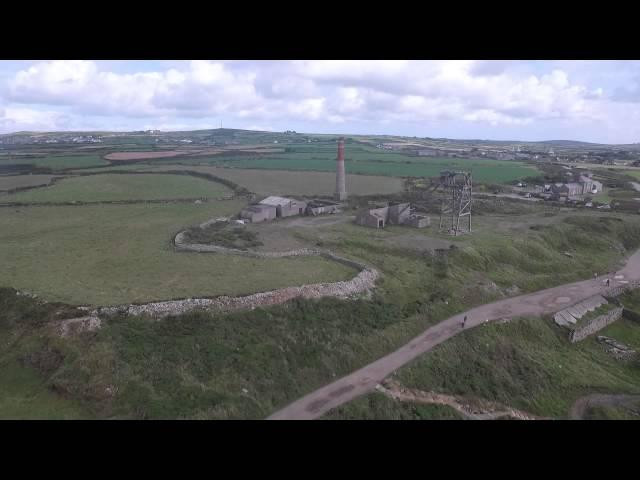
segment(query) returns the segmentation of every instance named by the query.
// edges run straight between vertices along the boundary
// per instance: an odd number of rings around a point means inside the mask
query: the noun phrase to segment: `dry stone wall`
[[[616,297],[624,293],[629,290],[640,288],[640,280],[632,280],[634,281],[629,281],[629,283],[607,289],[603,294],[604,297]]]
[[[296,298],[320,298],[325,297],[348,298],[368,292],[375,287],[375,283],[380,275],[377,270],[364,264],[337,255],[331,252],[323,250],[301,249],[284,252],[259,252],[238,250],[214,245],[193,244],[185,243],[183,232],[177,234],[174,240],[175,247],[177,251],[207,252],[238,255],[257,258],[270,258],[300,256],[320,256],[354,268],[361,271],[352,280],[329,283],[309,284],[296,287],[290,287],[238,297],[223,296],[214,298],[188,299],[172,301],[156,302],[139,305],[128,305],[98,308],[93,314],[98,315],[128,314],[135,315],[146,314],[160,318],[172,315],[176,315],[195,310],[206,310],[229,311],[240,309],[253,309],[257,307],[280,304]]]
[[[569,338],[572,343],[580,341],[619,319],[622,315],[623,311],[623,307],[617,307],[605,314],[597,317],[585,323],[585,325],[571,331]]]

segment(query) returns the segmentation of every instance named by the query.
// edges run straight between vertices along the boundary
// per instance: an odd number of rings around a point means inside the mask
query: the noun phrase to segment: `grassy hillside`
[[[127,317],[107,320],[99,332],[61,340],[48,333],[62,316],[53,317],[16,341],[23,354],[43,349],[28,338],[48,339],[57,359],[56,369],[41,372],[41,379],[49,390],[77,403],[100,418],[262,418],[295,399],[388,353],[436,322],[466,308],[517,292],[545,287],[590,276],[592,267],[607,268],[639,246],[640,228],[637,217],[630,216],[619,222],[609,215],[573,216],[561,213],[547,217],[513,216],[479,219],[479,234],[454,241],[457,247],[437,253],[397,245],[402,240],[433,242],[434,234],[399,227],[378,231],[352,225],[336,223],[312,229],[288,229],[303,242],[306,237],[342,254],[372,263],[385,275],[372,299],[349,302],[332,299],[295,301],[285,305],[226,315],[206,313],[188,314],[159,321]],[[454,393],[467,391],[515,404],[524,409],[561,415],[575,396],[596,388],[630,391],[639,381],[634,370],[622,368],[588,342],[570,347],[553,325],[537,318],[473,330],[442,345],[437,364],[427,359],[401,378],[416,388],[447,388]],[[208,255],[173,255],[180,261],[169,266],[180,271],[192,256],[196,261],[185,270],[185,281],[201,273],[203,281],[214,273],[225,288],[238,280],[225,273],[242,271],[236,266],[208,266]],[[371,416],[435,417],[449,414],[435,409],[393,408],[382,398]],[[153,285],[144,282],[123,284],[123,292],[158,291],[165,286],[154,279]],[[72,291],[88,296],[100,291],[101,285],[85,276],[80,280],[93,286],[91,290],[74,284]],[[291,273],[266,265],[270,282]],[[343,414],[343,418],[369,414],[366,403]],[[133,209],[148,224],[164,225],[158,217]],[[196,213],[189,209],[173,212],[183,222]],[[156,233],[150,230],[139,237],[153,246]],[[496,240],[496,248],[478,248],[492,237]],[[162,263],[172,261],[158,249],[153,251]],[[129,267],[129,275],[121,278],[145,279]],[[24,277],[30,281],[46,274],[44,270]],[[572,244],[573,260],[561,253]],[[109,254],[99,268],[113,262],[114,254]],[[101,221],[108,224],[114,220],[103,213]],[[43,362],[35,362],[31,368],[40,369]],[[562,376],[567,369],[574,381]],[[163,279],[157,272],[147,278]],[[118,252],[128,251],[116,242]],[[516,246],[509,251],[507,238]],[[128,249],[138,255],[141,247]],[[8,304],[17,298],[7,294]],[[134,263],[131,256],[122,263]],[[247,274],[237,281],[247,282]],[[98,229],[96,236],[106,235]]]

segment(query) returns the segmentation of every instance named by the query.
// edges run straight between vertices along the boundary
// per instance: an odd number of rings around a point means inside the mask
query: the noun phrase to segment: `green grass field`
[[[175,253],[170,244],[173,235],[182,229],[216,216],[235,214],[245,204],[240,201],[225,201],[216,203],[155,205],[114,205],[63,207],[35,207],[0,209],[0,285],[32,291],[46,298],[77,304],[92,304],[103,305],[202,296],[246,294],[299,284],[344,280],[353,276],[355,271],[337,263],[317,257],[270,259],[257,259],[211,254]]]
[[[202,197],[215,198],[231,193],[228,188],[218,183],[194,177],[179,175],[144,175],[104,174],[66,178],[59,181],[52,186],[20,192],[8,196],[1,200],[8,202],[66,202],[73,201],[88,202],[126,200],[142,200],[192,198],[198,198]]]
[[[515,180],[533,176],[539,173],[535,167],[521,162],[484,159],[474,159],[434,157],[421,157],[404,153],[392,152],[357,144],[347,144],[345,148],[346,169],[347,173],[364,175],[402,177],[429,177],[439,175],[442,170],[453,169],[472,170],[475,181],[493,183],[507,183]],[[144,163],[151,165],[204,165],[260,170],[335,172],[336,146],[334,142],[313,144],[288,144],[278,145],[286,148],[285,153],[239,155],[223,154],[212,156],[156,159],[120,167],[123,170],[138,168]],[[279,181],[275,187],[286,186],[291,184]],[[354,192],[360,191],[359,185],[353,185]]]
[[[356,144],[347,144],[345,148],[346,167],[347,173],[367,175],[404,177],[409,176],[437,176],[442,170],[451,169],[472,170],[476,182],[505,183],[537,174],[538,170],[534,167],[521,162],[478,159],[423,157],[401,153],[380,150],[372,147]],[[294,144],[277,145],[287,148],[285,153],[236,155],[226,154],[189,158],[170,158],[149,160],[143,163],[157,165],[205,165],[231,167],[242,169],[335,172],[336,144],[332,143]],[[135,166],[123,166],[127,169]]]
[[[4,191],[19,188],[35,186],[46,185],[50,183],[51,179],[56,177],[49,175],[8,175],[6,176],[0,176],[0,191]]]
[[[347,173],[356,174],[394,176],[404,177],[437,176],[442,170],[451,169],[471,170],[476,181],[481,182],[504,183],[536,174],[537,170],[522,163],[492,160],[479,160],[448,158],[429,158],[409,157],[398,154],[367,158],[364,154],[360,160],[352,159],[347,153],[345,163]],[[184,159],[180,163],[190,164],[207,162],[213,165],[219,165],[228,167],[273,170],[335,171],[335,156],[322,158],[317,154],[288,153],[261,157],[223,156],[211,157],[207,159],[200,159],[196,162],[192,160]],[[179,163],[175,160],[171,162],[167,158],[166,163]]]
[[[1,164],[33,165],[37,167],[49,168],[53,170],[61,170],[71,168],[80,168],[104,165],[108,165],[108,162],[102,159],[100,155],[63,155],[52,155],[43,157],[25,158],[14,157],[4,158],[0,160]]]
[[[274,170],[260,170],[233,168],[226,168],[203,166],[138,166],[139,171],[149,170],[153,171],[174,170],[176,169],[207,173],[230,180],[242,186],[259,195],[321,195],[328,196],[333,195],[335,188],[335,172],[309,172]],[[365,175],[349,175],[346,180],[347,192],[352,195],[369,195],[378,194],[383,195],[402,192],[404,188],[404,181],[399,178]]]

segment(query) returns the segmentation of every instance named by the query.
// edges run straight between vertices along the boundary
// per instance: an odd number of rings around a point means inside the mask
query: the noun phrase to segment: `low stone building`
[[[355,223],[359,225],[375,228],[384,228],[388,218],[388,207],[383,207],[379,208],[362,210],[356,215]]]
[[[417,153],[420,156],[438,156],[440,152],[438,150],[432,149],[420,149],[422,150],[418,150]]]
[[[416,228],[424,228],[430,226],[430,217],[423,215],[413,214],[409,216],[404,224]]]
[[[407,223],[408,220],[411,215],[411,209],[409,203],[391,203],[388,208],[389,208],[388,217],[388,223],[398,225]]]
[[[324,200],[315,199],[308,202],[306,209],[306,214],[315,216],[323,214],[328,214],[337,213],[341,207],[340,203]]]
[[[306,202],[290,198],[274,196],[270,196],[259,202],[259,204],[264,205],[272,206],[276,208],[276,217],[281,218],[304,214],[307,206]]]
[[[570,196],[583,195],[584,185],[576,182],[571,182],[569,183],[557,183],[552,185],[551,188],[552,193],[561,196],[569,197]]]
[[[386,224],[411,226],[417,228],[423,228],[430,225],[430,218],[426,216],[411,213],[410,203],[393,203],[386,206],[361,210],[356,216],[355,224],[375,228],[384,228]]]
[[[240,214],[241,219],[248,221],[252,223],[257,223],[274,219],[276,218],[276,207],[270,205],[258,204],[250,205],[243,209]]]

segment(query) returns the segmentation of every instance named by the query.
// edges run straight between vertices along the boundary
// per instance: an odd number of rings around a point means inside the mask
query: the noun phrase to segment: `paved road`
[[[483,305],[451,317],[433,326],[397,350],[344,377],[305,396],[271,415],[268,419],[280,420],[313,419],[318,418],[328,411],[373,390],[378,384],[393,372],[427,351],[462,331],[461,322],[464,316],[468,317],[466,331],[485,322],[523,316],[537,316],[554,312],[606,290],[603,284],[603,277],[598,278],[564,285]],[[629,258],[624,268],[615,274],[622,275],[626,281],[640,279],[640,250]]]

